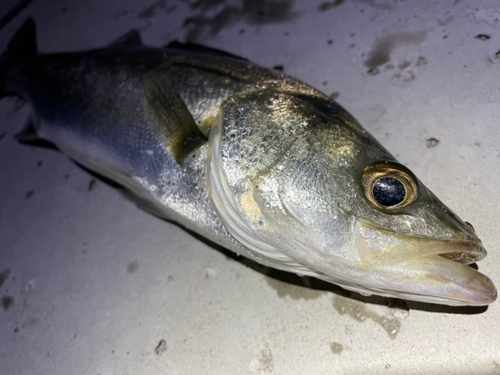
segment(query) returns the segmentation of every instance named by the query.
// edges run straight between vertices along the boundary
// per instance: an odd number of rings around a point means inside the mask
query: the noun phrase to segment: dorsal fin
[[[133,29],[128,32],[117,39],[108,46],[108,48],[115,48],[134,47],[138,47],[143,46],[139,31],[135,29]]]
[[[182,167],[185,159],[194,150],[206,142],[206,138],[196,124],[191,114],[176,89],[172,86],[167,78],[160,73],[153,72],[149,74],[144,87],[152,123],[155,130],[169,150],[178,164]]]
[[[194,43],[186,42],[188,43],[182,43],[174,41],[165,46],[165,48],[190,52],[203,53],[219,56],[231,58],[245,61],[249,61],[249,60],[233,54],[227,52],[212,48],[204,46]]]

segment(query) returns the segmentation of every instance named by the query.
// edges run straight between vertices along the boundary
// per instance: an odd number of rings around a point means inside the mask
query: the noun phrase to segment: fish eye
[[[386,162],[373,164],[365,168],[363,175],[363,185],[366,197],[371,204],[376,208],[387,210],[395,209],[407,206],[417,198],[418,193],[417,180],[411,172],[403,166],[392,162]]]
[[[405,200],[406,192],[403,183],[396,178],[390,177],[384,177],[377,180],[373,185],[373,198],[381,205],[385,207],[391,207],[399,204]]]

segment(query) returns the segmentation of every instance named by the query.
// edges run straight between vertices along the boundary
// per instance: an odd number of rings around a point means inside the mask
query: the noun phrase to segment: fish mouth
[[[469,265],[479,261],[486,257],[487,253],[478,238],[458,240],[452,239],[441,239],[414,237],[389,231],[365,223],[357,227],[356,244],[362,265],[368,267],[377,275],[373,278],[379,281],[384,280],[385,287],[378,288],[373,285],[373,292],[403,298],[425,302],[453,305],[486,305],[494,302],[497,296],[496,288],[490,279]],[[387,289],[390,285],[391,290]]]
[[[441,247],[449,247],[452,249],[436,254],[446,259],[456,262],[464,264],[469,265],[473,264],[485,258],[487,253],[482,245],[480,240],[472,241],[474,240],[452,241],[442,240]]]

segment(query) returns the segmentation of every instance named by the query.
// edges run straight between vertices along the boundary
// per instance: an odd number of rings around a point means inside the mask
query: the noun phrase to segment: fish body
[[[496,290],[491,280],[467,265],[483,258],[486,253],[473,229],[440,202],[408,169],[401,165],[338,104],[310,86],[276,71],[268,70],[238,57],[197,46],[172,45],[164,48],[143,47],[135,34],[107,48],[79,53],[43,55],[36,52],[33,21],[28,21],[14,37],[0,61],[0,93],[19,95],[33,106],[30,128],[36,132],[36,137],[50,142],[79,164],[121,185],[140,207],[164,219],[175,222],[217,244],[269,266],[330,281],[354,291],[450,305],[485,305],[496,299]]]
[[[179,94],[196,123],[215,116],[224,100],[238,93],[270,87],[285,88],[298,88],[307,92],[313,89],[280,73],[261,68],[245,60],[200,52],[187,52],[179,49],[149,48],[136,43],[131,45],[126,41],[110,48],[78,53],[42,55],[33,53],[20,58],[5,77],[3,92],[16,94],[27,100],[33,106],[33,115],[30,120],[39,138],[50,142],[81,165],[122,185],[140,200],[142,207],[165,219],[174,221],[214,241],[235,250],[234,241],[218,220],[208,198],[204,174],[207,144],[201,145],[180,168],[161,135],[152,123],[150,110],[145,94],[145,83],[159,77],[169,82]]]

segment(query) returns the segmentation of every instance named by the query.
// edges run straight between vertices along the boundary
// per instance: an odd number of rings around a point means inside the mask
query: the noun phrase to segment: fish
[[[162,47],[144,46],[137,31],[132,31],[107,47],[82,52],[45,54],[37,51],[35,22],[29,18],[15,34],[0,59],[0,94],[20,96],[30,104],[32,111],[25,128],[17,137],[22,143],[49,143],[82,167],[114,183],[141,208],[221,246],[266,266],[327,281],[354,292],[450,306],[487,305],[497,298],[496,288],[490,279],[471,266],[485,257],[487,253],[471,224],[462,220],[436,197],[408,168],[400,163],[339,104],[311,86],[275,70],[267,69],[235,55],[195,44],[174,42]]]

